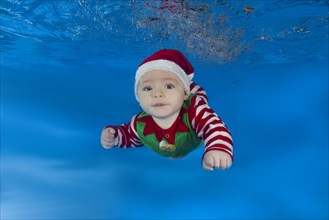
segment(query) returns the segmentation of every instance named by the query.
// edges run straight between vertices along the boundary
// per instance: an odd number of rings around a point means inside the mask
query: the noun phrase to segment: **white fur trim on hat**
[[[135,77],[135,88],[134,86],[135,96],[138,102],[139,101],[138,94],[138,88],[139,82],[141,78],[145,73],[156,70],[162,70],[169,71],[176,74],[176,75],[180,80],[183,84],[186,92],[188,96],[190,93],[190,84],[191,78],[194,74],[192,73],[190,78],[181,67],[174,62],[166,60],[152,60],[154,61],[150,61],[143,64],[137,69]]]

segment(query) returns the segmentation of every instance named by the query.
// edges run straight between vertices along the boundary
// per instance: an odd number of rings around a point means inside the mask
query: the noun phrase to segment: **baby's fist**
[[[112,127],[108,127],[104,129],[103,130],[101,136],[101,142],[102,146],[106,149],[111,148],[113,146],[114,146],[116,138],[115,137],[115,129],[112,128]]]
[[[213,150],[206,153],[203,158],[203,168],[207,170],[211,170],[211,172],[214,168],[221,169],[226,169],[231,167],[232,163],[232,159],[230,155],[229,154],[222,151],[214,150]]]

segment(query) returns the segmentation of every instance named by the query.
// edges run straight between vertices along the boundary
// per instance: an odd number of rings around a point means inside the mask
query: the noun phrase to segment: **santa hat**
[[[139,101],[138,96],[138,88],[139,82],[141,78],[145,73],[156,70],[162,70],[169,71],[175,74],[180,80],[183,84],[187,95],[191,94],[190,93],[190,83],[194,75],[194,68],[184,55],[180,52],[176,50],[166,49],[158,51],[147,58],[142,62],[136,72],[135,79],[135,94],[137,101]]]

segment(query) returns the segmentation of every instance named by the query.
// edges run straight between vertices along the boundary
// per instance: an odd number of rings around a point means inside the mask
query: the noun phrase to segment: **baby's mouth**
[[[162,107],[166,105],[166,104],[161,103],[157,103],[152,106],[154,107]]]

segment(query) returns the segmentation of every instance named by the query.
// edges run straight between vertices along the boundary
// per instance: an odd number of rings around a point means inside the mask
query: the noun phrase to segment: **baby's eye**
[[[168,89],[173,89],[176,87],[171,83],[167,83],[169,84],[166,84],[165,88]]]
[[[148,86],[146,86],[142,88],[142,91],[151,91],[152,89],[152,87]]]

